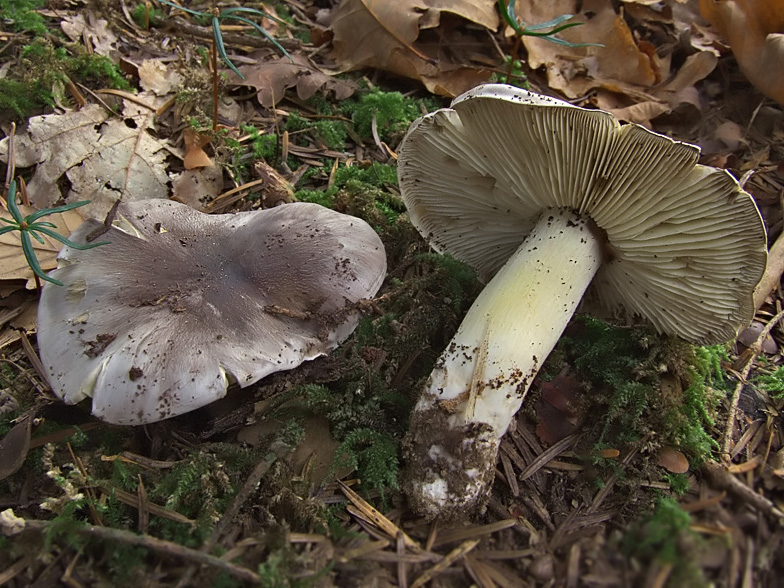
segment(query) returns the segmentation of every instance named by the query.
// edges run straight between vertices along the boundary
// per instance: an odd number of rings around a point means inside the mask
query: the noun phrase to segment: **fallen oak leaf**
[[[338,63],[342,72],[365,66],[374,66],[385,68],[389,65],[393,52],[407,51],[426,62],[430,61],[429,57],[419,52],[412,45],[419,35],[419,21],[427,7],[423,0],[400,0],[396,2],[389,2],[382,0],[342,0],[330,25],[334,35],[332,56]]]
[[[528,52],[528,61],[531,68],[546,67],[549,86],[572,98],[584,95],[590,90],[597,87],[622,87],[628,85],[649,88],[655,84],[658,74],[651,56],[640,48],[622,15],[614,12],[610,3],[603,0],[530,0],[517,7],[517,15],[526,23],[546,22],[564,14],[574,14],[572,21],[584,24],[561,32],[558,36],[573,44],[599,44],[603,46],[569,47],[554,44],[546,40],[533,37],[524,37],[523,42]]]
[[[154,130],[154,112],[128,100],[123,101],[123,116],[111,118],[102,106],[91,104],[78,111],[34,117],[29,120],[26,132],[16,134],[16,167],[36,167],[34,175],[27,185],[27,191],[31,202],[38,208],[50,208],[62,202],[91,201],[83,210],[84,217],[103,219],[113,204],[121,196],[125,201],[168,197],[169,191],[165,160],[170,150],[165,141],[158,139],[150,131]],[[153,108],[166,99],[149,96],[138,96],[137,101],[149,100]],[[0,141],[0,159],[7,160],[8,137]],[[70,184],[70,190],[63,194],[64,176]]]
[[[250,56],[259,60],[256,64],[243,66],[239,68],[245,79],[234,76],[232,83],[256,88],[258,103],[267,108],[271,108],[282,99],[286,89],[295,87],[299,98],[306,101],[318,91],[332,92],[337,100],[344,100],[354,93],[356,86],[352,83],[335,78],[320,70],[304,55],[293,55],[291,59],[284,57],[273,60],[263,60],[264,53],[258,53]]]
[[[394,3],[369,0],[343,0],[336,11],[331,26],[333,37],[331,57],[338,63],[338,73],[370,66],[420,81],[432,93],[453,97],[489,79],[492,71],[464,64],[465,59],[451,58],[440,47],[459,47],[462,43],[459,30],[440,30],[437,42],[428,43],[427,47],[434,55],[416,44],[422,30],[431,28],[440,20],[435,18],[436,12],[450,12],[468,20],[478,17],[468,9],[464,2],[457,2],[446,8],[441,0],[404,0]],[[482,7],[490,0],[482,0],[477,6]]]

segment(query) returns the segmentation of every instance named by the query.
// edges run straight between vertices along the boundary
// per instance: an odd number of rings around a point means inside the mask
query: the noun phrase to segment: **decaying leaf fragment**
[[[611,3],[601,0],[588,0],[579,3],[575,0],[534,0],[517,5],[518,16],[526,23],[546,22],[563,14],[575,14],[574,21],[585,23],[558,34],[564,39],[573,43],[600,43],[604,47],[567,47],[532,37],[522,39],[528,52],[528,64],[534,69],[544,66],[547,72],[549,86],[572,98],[583,95],[593,88],[605,85],[619,88],[625,85],[651,87],[657,80],[657,73],[650,56],[640,49],[622,15],[615,12]]]

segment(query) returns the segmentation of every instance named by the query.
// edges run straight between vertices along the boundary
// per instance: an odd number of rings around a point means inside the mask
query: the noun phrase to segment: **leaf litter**
[[[41,458],[31,453],[20,472],[9,476],[0,494],[14,510],[3,518],[36,533],[57,523],[105,524],[93,506],[102,503],[123,519],[111,540],[127,547],[148,536],[147,557],[181,564],[155,583],[172,586],[186,577],[210,584],[221,573],[243,580],[289,584],[306,576],[318,585],[542,585],[594,586],[603,585],[764,585],[781,574],[784,441],[781,431],[781,327],[766,333],[778,347],[761,359],[747,343],[737,350],[749,364],[748,385],[737,394],[736,419],[727,426],[735,351],[698,350],[696,365],[713,365],[700,402],[681,351],[667,355],[649,333],[603,335],[577,353],[567,344],[555,354],[549,382],[541,382],[502,445],[495,490],[486,512],[467,525],[434,525],[411,516],[384,468],[394,471],[395,447],[416,391],[477,288],[424,257],[426,247],[399,215],[394,190],[378,171],[399,140],[357,134],[358,123],[338,108],[377,86],[423,96],[453,96],[487,79],[505,79],[512,38],[499,24],[495,3],[440,0],[394,3],[360,0],[327,3],[293,0],[279,3],[294,24],[284,27],[264,21],[293,55],[294,63],[269,51],[243,27],[226,32],[227,47],[247,80],[230,77],[223,91],[237,101],[230,110],[221,107],[221,136],[205,133],[210,97],[209,73],[195,57],[211,32],[177,16],[168,32],[142,28],[129,12],[57,10],[72,42],[128,62],[142,92],[133,100],[99,94],[116,115],[89,94],[82,110],[61,107],[29,120],[17,138],[16,166],[26,174],[32,204],[39,208],[87,198],[94,201],[93,215],[102,220],[116,198],[172,197],[198,208],[243,210],[309,196],[372,222],[390,251],[390,277],[376,313],[340,351],[293,371],[263,380],[250,398],[239,396],[140,434],[92,426],[84,411],[50,403],[28,364],[33,351],[3,317],[1,386],[71,437],[67,447],[59,432],[36,431],[29,445],[52,440]],[[753,69],[773,72],[779,35],[777,3],[728,0],[710,3],[733,17],[705,14],[705,1],[534,0],[516,5],[517,15],[531,25],[571,12],[584,24],[559,34],[571,42],[603,43],[604,47],[565,47],[525,37],[519,70],[532,89],[611,111],[618,117],[704,146],[703,160],[741,175],[763,211],[772,241],[781,233],[784,175],[784,124],[781,107],[756,92],[771,92]],[[1,244],[0,314],[34,306],[34,295],[19,292],[25,281],[18,243]],[[65,475],[33,478],[32,499],[75,504],[72,514],[49,520],[34,504],[22,503],[23,478],[41,466]],[[27,424],[13,430],[2,420],[1,463],[15,465],[26,450]],[[621,382],[596,378],[584,356],[627,358]],[[13,585],[44,570],[13,550],[2,559]],[[733,31],[743,31],[775,48],[751,65]],[[112,571],[76,563],[58,570],[72,581],[114,578]],[[759,296],[758,323],[769,325],[782,302],[775,287]],[[220,546],[235,564],[221,565],[210,553],[180,549],[184,532],[189,545]],[[576,323],[568,334],[575,342],[589,340],[593,327]],[[256,476],[262,484],[238,493],[231,509],[226,488],[238,489]],[[40,250],[42,266],[54,267],[55,245]],[[76,552],[55,538],[53,550],[69,561]],[[119,459],[117,444],[144,454],[133,460]],[[347,126],[327,148],[331,120]],[[374,185],[339,178],[368,171]],[[711,449],[708,439],[733,447],[728,456]],[[88,543],[86,553],[98,561],[107,553]],[[335,452],[353,456],[339,467],[331,465]],[[213,541],[194,529],[223,529]],[[153,571],[140,564],[132,573],[150,579]],[[672,556],[673,545],[687,554],[688,561]],[[79,221],[55,220],[64,231]],[[244,454],[237,438],[255,446]],[[297,425],[307,430],[298,444]],[[380,127],[380,111],[369,122]],[[643,384],[657,393],[646,398]]]

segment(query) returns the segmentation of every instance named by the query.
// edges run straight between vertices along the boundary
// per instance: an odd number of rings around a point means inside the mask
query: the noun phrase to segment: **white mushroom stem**
[[[473,304],[454,337],[434,368],[424,393],[415,408],[407,444],[409,468],[408,478],[416,508],[426,514],[440,517],[460,515],[458,511],[472,508],[485,497],[493,477],[498,446],[538,370],[559,339],[602,261],[602,240],[586,218],[567,210],[552,209],[544,212],[525,241],[487,285]]]

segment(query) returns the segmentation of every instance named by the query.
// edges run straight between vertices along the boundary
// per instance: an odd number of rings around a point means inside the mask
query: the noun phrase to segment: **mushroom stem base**
[[[559,339],[602,261],[602,245],[590,225],[591,221],[569,210],[546,210],[528,237],[485,288],[470,309],[453,339],[438,361],[412,416],[412,423],[405,442],[407,465],[405,485],[414,509],[431,518],[464,518],[485,501],[493,478],[498,447],[538,370]]]

